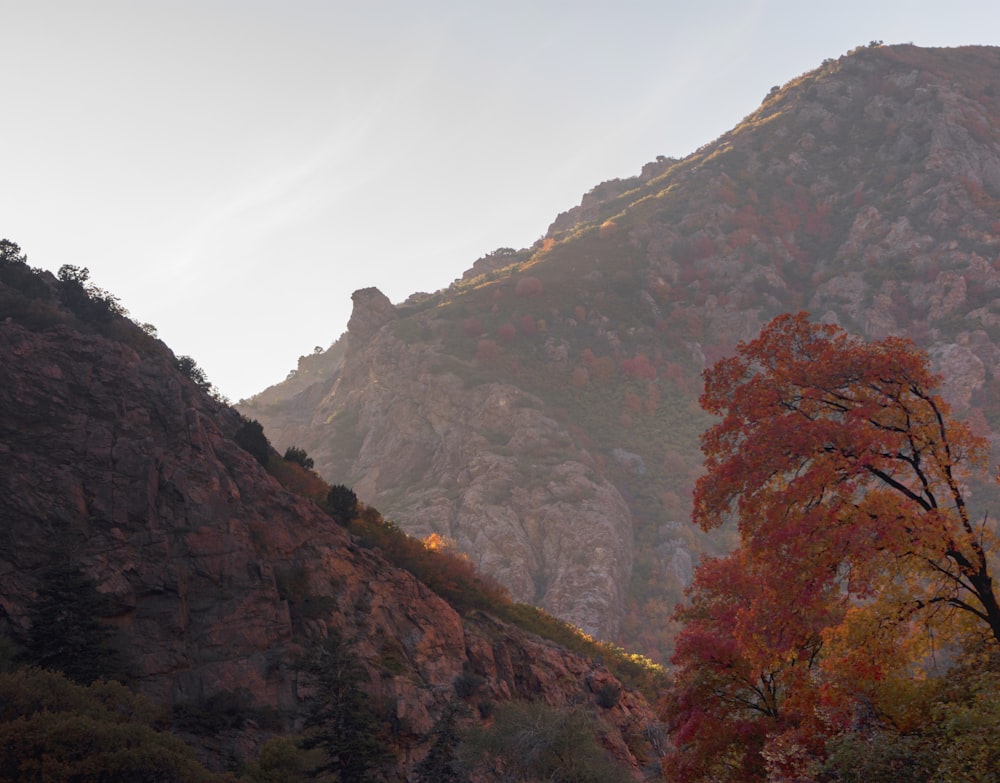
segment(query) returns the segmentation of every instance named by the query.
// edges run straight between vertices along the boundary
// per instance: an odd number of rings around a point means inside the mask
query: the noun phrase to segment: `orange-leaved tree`
[[[676,769],[683,781],[705,779],[707,758],[727,760],[732,779],[750,780],[803,768],[823,752],[814,737],[856,725],[860,714],[876,713],[889,684],[913,674],[933,643],[962,646],[975,640],[1000,643],[1000,608],[992,577],[993,530],[987,519],[976,521],[969,510],[967,480],[985,467],[986,443],[949,415],[926,356],[907,341],[897,338],[868,343],[833,325],[813,324],[805,314],[779,316],[758,337],[706,371],[702,407],[722,418],[702,437],[707,471],[696,484],[693,520],[707,530],[734,519],[740,530],[740,545],[734,555],[703,565],[677,618],[686,624],[677,641],[677,685],[673,694]],[[710,719],[753,739],[760,765],[754,773],[735,739],[726,752],[708,746],[691,724]]]

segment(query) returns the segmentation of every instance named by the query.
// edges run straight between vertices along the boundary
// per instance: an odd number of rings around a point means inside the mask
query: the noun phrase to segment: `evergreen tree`
[[[256,419],[244,419],[239,429],[234,436],[234,441],[242,448],[251,454],[266,469],[271,449],[271,445],[264,433],[262,425]]]
[[[330,635],[313,650],[304,670],[316,679],[316,691],[305,724],[307,731],[301,745],[304,750],[319,748],[325,752],[327,760],[311,771],[314,778],[333,773],[337,780],[353,783],[364,780],[387,765],[392,759],[384,738],[384,730],[367,694],[359,686],[367,679],[367,672],[336,631],[331,631]]]
[[[459,708],[453,701],[446,708],[431,730],[431,734],[435,739],[428,753],[415,768],[416,780],[420,783],[459,783],[464,779],[460,774],[460,767],[457,757],[457,749],[462,739],[456,726]]]
[[[116,678],[122,676],[123,669],[118,653],[110,645],[112,630],[99,619],[105,611],[106,602],[97,590],[95,582],[84,574],[79,568],[65,561],[45,568],[36,598],[29,608],[31,630],[27,641],[25,657],[29,663],[47,669],[61,671],[71,680],[86,685],[100,678]]]
[[[296,446],[291,446],[286,449],[283,460],[295,463],[308,470],[314,469],[314,460],[308,456],[305,450]]]
[[[342,484],[338,484],[331,487],[328,493],[326,503],[326,510],[338,524],[346,525],[358,516],[358,499],[354,491]]]

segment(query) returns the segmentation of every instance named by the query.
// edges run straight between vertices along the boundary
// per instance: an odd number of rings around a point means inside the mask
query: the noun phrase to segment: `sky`
[[[20,244],[31,265],[56,272],[64,263],[89,268],[92,282],[117,296],[136,321],[153,324],[174,353],[192,356],[222,394],[237,402],[283,379],[303,355],[328,346],[347,328],[353,290],[375,285],[393,301],[447,287],[480,257],[500,247],[529,248],[555,219],[601,181],[634,176],[656,156],[683,157],[729,130],[757,107],[770,89],[872,40],[928,46],[1000,45],[1000,4],[993,0],[842,0],[820,4],[791,0],[682,0],[595,2],[588,0],[119,0],[0,0],[0,236]]]

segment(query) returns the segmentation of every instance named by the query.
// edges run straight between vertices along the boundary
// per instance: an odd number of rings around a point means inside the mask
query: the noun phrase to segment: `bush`
[[[211,391],[212,385],[208,379],[206,373],[200,368],[192,357],[183,355],[175,357],[175,368],[192,381],[200,388],[205,391]]]
[[[256,420],[244,418],[240,427],[234,435],[234,442],[253,456],[262,466],[267,467],[271,451],[271,445],[264,433],[262,425]]]
[[[132,693],[119,683],[99,681],[87,687],[72,683],[61,674],[28,668],[0,676],[0,780],[44,783],[71,783],[91,781],[161,781],[165,783],[221,783],[225,778],[210,773],[198,762],[192,749],[175,736],[154,729],[160,711],[145,699]]]
[[[330,486],[326,499],[325,507],[327,512],[339,525],[346,525],[358,515],[358,499],[353,490],[341,484]]]
[[[573,781],[577,783],[615,783],[630,780],[630,776],[610,760],[598,741],[599,724],[585,712],[577,710],[561,710],[540,702],[512,701],[496,706],[492,725],[487,728],[476,727],[467,732],[458,753],[469,776],[486,781],[529,780]]]
[[[306,451],[296,446],[291,446],[286,449],[283,460],[295,463],[308,470],[312,470],[314,466],[314,462],[312,458],[308,457]]]

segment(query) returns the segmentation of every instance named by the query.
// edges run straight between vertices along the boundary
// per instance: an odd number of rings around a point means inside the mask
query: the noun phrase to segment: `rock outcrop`
[[[277,439],[308,443],[311,455],[333,481],[339,479],[331,464],[343,464],[345,451],[350,454],[349,480],[358,496],[392,506],[392,516],[411,534],[422,538],[434,533],[453,540],[464,552],[475,553],[477,567],[499,579],[516,599],[535,604],[601,638],[614,638],[631,566],[630,511],[619,491],[596,468],[590,455],[579,449],[577,459],[562,458],[573,446],[573,435],[545,412],[543,401],[511,384],[487,383],[468,388],[460,373],[438,367],[439,354],[433,349],[398,338],[390,328],[355,335],[355,324],[370,324],[371,297],[355,298],[355,311],[347,337],[349,348],[333,392],[317,404],[309,419],[278,431]],[[350,410],[349,426],[338,419]]]

